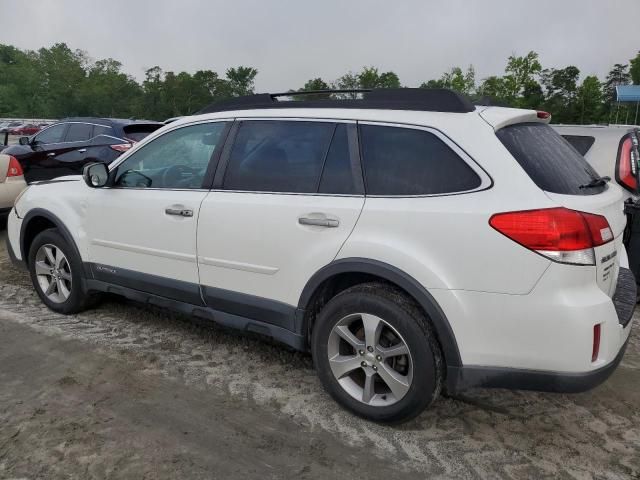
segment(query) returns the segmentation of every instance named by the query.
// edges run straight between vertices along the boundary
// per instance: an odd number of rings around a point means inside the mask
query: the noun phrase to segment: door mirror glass
[[[83,178],[85,182],[89,187],[94,188],[100,188],[106,186],[109,178],[109,171],[105,163],[93,163],[85,166],[83,172]]]
[[[20,145],[29,145],[30,143],[30,138],[27,136],[22,136],[24,137],[20,137],[18,141]]]

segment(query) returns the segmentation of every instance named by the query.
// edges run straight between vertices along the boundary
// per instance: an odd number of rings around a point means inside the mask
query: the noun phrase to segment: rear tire
[[[411,298],[392,285],[376,282],[354,286],[338,294],[325,305],[318,316],[312,332],[312,353],[317,372],[324,388],[339,404],[359,416],[381,423],[399,423],[415,417],[435,401],[441,391],[443,380],[443,357],[435,335],[429,321]]]
[[[31,245],[28,257],[28,266],[31,279],[37,293],[45,305],[53,311],[64,314],[73,314],[82,311],[96,303],[99,297],[88,292],[83,272],[83,263],[76,251],[55,228],[42,231],[36,236]]]

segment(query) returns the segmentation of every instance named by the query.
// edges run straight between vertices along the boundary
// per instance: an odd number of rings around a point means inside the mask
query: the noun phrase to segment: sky
[[[0,0],[0,42],[24,49],[36,49],[63,41],[73,49],[85,50],[93,59],[112,57],[122,62],[124,71],[141,80],[146,69],[158,65],[165,71],[213,70],[222,75],[227,68],[240,65],[257,67],[256,92],[272,92],[301,87],[308,79],[320,77],[329,82],[349,71],[358,71],[365,66],[376,66],[381,71],[395,71],[404,86],[416,86],[456,66],[474,65],[478,81],[493,74],[502,74],[509,54],[524,55],[531,50],[538,51],[543,68],[577,65],[583,77],[594,73],[603,79],[614,63],[626,63],[640,51],[640,0],[342,0],[307,1],[303,0]]]

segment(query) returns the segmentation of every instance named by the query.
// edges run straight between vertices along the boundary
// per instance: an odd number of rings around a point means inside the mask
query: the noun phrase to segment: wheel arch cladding
[[[447,366],[463,366],[454,333],[445,314],[432,296],[421,284],[408,274],[393,266],[379,261],[363,258],[347,258],[332,262],[315,273],[307,283],[302,292],[298,306],[299,310],[311,312],[315,310],[315,304],[325,287],[346,277],[351,278],[346,287],[366,281],[377,280],[382,280],[395,285],[416,301],[431,321],[439,341]],[[309,315],[305,315],[301,332],[308,332],[312,321]]]

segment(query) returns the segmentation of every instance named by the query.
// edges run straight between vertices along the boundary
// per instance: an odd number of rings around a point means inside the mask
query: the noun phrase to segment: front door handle
[[[79,153],[84,153],[88,150],[85,148],[84,148],[77,150]]]
[[[56,153],[54,152],[49,152],[51,153],[47,153],[47,157],[52,157],[56,155]]]
[[[319,226],[329,228],[335,228],[339,226],[339,220],[322,217],[317,218],[311,217],[299,217],[298,222],[302,225],[315,226]]]
[[[193,210],[189,209],[171,208],[166,208],[165,210],[165,214],[170,215],[186,217],[193,217]]]

